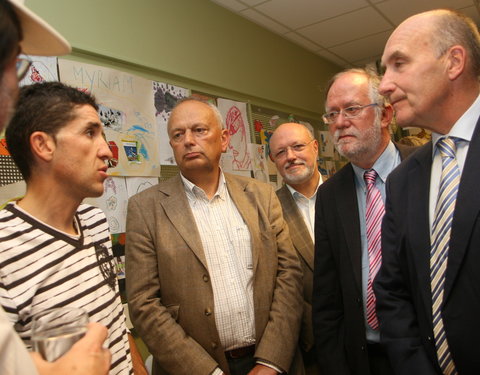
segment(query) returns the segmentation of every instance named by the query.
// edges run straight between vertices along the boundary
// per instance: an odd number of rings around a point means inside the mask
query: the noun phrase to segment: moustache
[[[295,165],[306,165],[306,162],[302,160],[294,160],[296,161],[288,162],[286,163],[284,168],[287,169],[292,166]]]
[[[348,132],[341,129],[337,129],[334,134],[334,143],[338,143],[341,136],[342,137],[349,136],[358,137],[359,133],[356,129],[349,129],[349,131]]]

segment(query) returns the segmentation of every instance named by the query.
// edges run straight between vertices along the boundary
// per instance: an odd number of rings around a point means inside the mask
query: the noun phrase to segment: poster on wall
[[[167,129],[167,124],[172,110],[178,100],[189,96],[189,90],[184,88],[160,82],[153,81],[152,85],[155,111],[155,116],[159,138],[159,144],[160,164],[165,165],[176,165],[173,154],[173,152],[169,144],[169,139]]]
[[[320,131],[319,134],[319,154],[323,157],[334,157],[334,147],[331,135],[328,131]]]
[[[249,143],[249,147],[252,157],[252,163],[253,177],[258,180],[267,183],[269,182],[269,174],[267,160],[266,149],[266,145],[257,144],[253,143]]]
[[[100,208],[106,215],[110,231],[113,234],[124,233],[126,229],[126,219],[128,200],[130,197],[158,183],[158,177],[115,177],[109,176],[104,183],[104,192],[102,196],[95,198],[87,198],[85,202]]]
[[[60,59],[58,60],[60,80],[64,82],[87,92],[94,94],[100,105],[99,111],[100,119],[104,124],[106,136],[113,153],[118,157],[118,167],[109,170],[109,175],[122,176],[160,176],[159,144],[155,118],[154,106],[152,104],[152,81],[120,71],[95,65]]]
[[[227,152],[231,157],[231,170],[236,171],[250,171],[252,168],[252,162],[248,145],[251,141],[249,124],[247,114],[246,103],[233,101],[221,98],[217,98],[217,102],[218,108],[223,117],[226,129],[229,131],[230,136],[230,140]]]
[[[47,82],[54,81],[58,81],[57,61],[57,57],[31,56],[19,55],[23,58],[28,58],[32,63],[27,73],[23,79],[19,83],[20,86],[29,85],[29,84]]]

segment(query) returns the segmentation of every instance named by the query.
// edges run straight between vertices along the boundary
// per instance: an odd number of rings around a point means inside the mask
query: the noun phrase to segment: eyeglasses
[[[363,106],[359,105],[352,106],[342,109],[339,111],[333,111],[323,114],[322,118],[325,124],[332,124],[336,122],[340,114],[344,114],[343,115],[346,119],[359,117],[365,108],[373,106],[378,106],[378,103],[371,103]]]
[[[17,78],[19,82],[20,81],[25,77],[28,71],[32,64],[32,62],[29,58],[18,57],[16,63]]]
[[[293,151],[295,154],[303,151],[310,143],[314,141],[314,139],[313,139],[306,143],[301,143],[295,144],[291,146],[286,146],[288,147],[279,150],[275,153],[273,155],[275,160],[276,159],[282,159],[286,157],[289,149]]]

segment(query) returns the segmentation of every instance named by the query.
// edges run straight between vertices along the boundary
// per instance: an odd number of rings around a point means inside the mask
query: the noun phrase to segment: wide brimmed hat
[[[67,54],[71,52],[71,46],[55,29],[34,13],[23,5],[24,1],[22,0],[8,0],[14,8],[21,25],[23,35],[23,39],[20,44],[23,53],[31,55],[48,56],[57,56]]]

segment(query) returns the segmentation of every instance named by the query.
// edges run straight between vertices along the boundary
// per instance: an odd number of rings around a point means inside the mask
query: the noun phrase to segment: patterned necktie
[[[372,329],[378,329],[378,321],[376,313],[376,298],[373,289],[373,281],[380,267],[382,258],[381,251],[381,222],[385,212],[383,200],[380,191],[375,185],[375,181],[378,173],[374,169],[364,172],[364,179],[367,187],[366,202],[366,226],[368,250],[369,262],[369,275],[367,287],[367,301],[366,305],[367,315],[367,322]]]
[[[442,170],[437,203],[435,213],[435,218],[432,227],[431,241],[430,268],[432,300],[432,310],[435,342],[438,359],[443,374],[448,375],[457,374],[453,360],[448,346],[441,313],[441,307],[443,300],[445,275],[447,263],[452,221],[460,177],[460,173],[456,158],[456,148],[455,141],[451,138],[445,138],[438,141],[437,146],[442,159]]]

